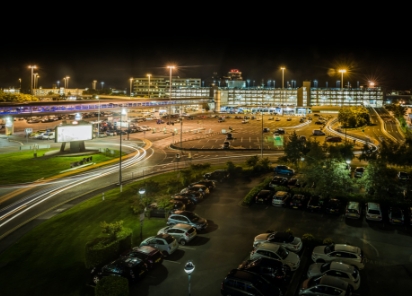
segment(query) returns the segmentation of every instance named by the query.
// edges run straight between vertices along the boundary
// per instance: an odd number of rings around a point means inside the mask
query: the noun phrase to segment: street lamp
[[[170,106],[171,102],[171,98],[172,84],[172,70],[175,69],[175,66],[167,66],[167,69],[168,67],[170,71],[169,78],[169,123],[170,121],[171,105]]]
[[[140,222],[141,226],[140,239],[143,240],[142,238],[143,228],[143,223],[144,221],[146,208],[145,207],[143,213],[140,214]],[[140,196],[140,200],[142,205],[142,197],[145,193],[145,189],[144,188],[140,188],[138,191],[138,192]]]
[[[40,77],[37,72],[36,74],[35,72],[34,81],[34,89],[38,88],[38,80]]]
[[[27,68],[31,69],[31,81],[30,90],[30,94],[33,95],[33,69],[37,68],[37,66],[30,66]]]
[[[281,104],[283,104],[283,97],[284,81],[284,73],[285,67],[281,67],[282,73],[282,84],[281,99]],[[283,115],[283,112],[282,113]]]
[[[339,69],[341,70],[337,71],[341,73],[341,90],[343,90],[343,74],[347,72],[346,71],[345,69]]]
[[[119,164],[119,180],[120,192],[122,192],[122,172],[121,168],[122,164],[122,128],[122,123],[123,115],[126,115],[126,111],[125,108],[122,108],[119,125],[120,131],[120,149]]]
[[[150,82],[151,74],[147,74],[146,76],[148,77],[148,92],[149,98],[151,98],[150,87]]]
[[[191,294],[191,282],[190,284],[191,275],[194,271],[195,269],[195,265],[190,261],[189,261],[185,264],[184,269],[185,272],[188,276],[188,295],[190,296]]]
[[[130,98],[132,95],[132,84],[133,78],[131,78],[129,79],[130,83]]]

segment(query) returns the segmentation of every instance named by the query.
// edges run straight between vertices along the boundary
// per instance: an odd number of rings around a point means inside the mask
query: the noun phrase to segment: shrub
[[[269,177],[269,178],[264,179],[263,181],[249,191],[249,193],[244,197],[243,202],[244,205],[249,205],[252,203],[253,199],[253,198],[259,191],[263,189],[268,185],[272,178]]]
[[[335,243],[334,242],[332,238],[326,238],[323,240],[323,244],[328,245]]]
[[[97,266],[100,266],[116,259],[124,252],[132,248],[132,229],[128,228],[124,228],[117,236],[117,239],[113,241],[105,237],[98,237],[93,240],[86,243],[85,250],[85,265],[87,269],[90,269]]]
[[[111,276],[106,276],[101,279],[97,284],[95,288],[95,296],[128,296],[130,292],[129,291],[129,284],[127,279],[123,277]]]

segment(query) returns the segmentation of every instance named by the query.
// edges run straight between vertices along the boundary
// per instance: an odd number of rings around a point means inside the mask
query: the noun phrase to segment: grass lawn
[[[140,181],[123,187],[123,193],[119,195],[119,189],[114,189],[106,193],[104,202],[100,195],[92,198],[48,220],[23,237],[20,241],[0,255],[0,272],[1,286],[0,295],[34,295],[94,295],[94,290],[86,285],[89,278],[89,273],[84,264],[85,244],[97,236],[102,236],[100,222],[112,223],[123,219],[124,226],[133,229],[133,245],[140,245],[140,227],[139,216],[131,211],[130,205],[137,196],[133,194],[142,182]],[[156,234],[159,229],[165,226],[165,219],[159,218],[145,219],[143,230],[143,239]],[[165,174],[162,178],[171,178],[171,175]]]
[[[47,178],[58,174],[62,171],[70,168],[70,163],[82,160],[85,157],[93,156],[93,163],[99,163],[111,160],[119,157],[119,151],[114,151],[114,155],[104,155],[104,153],[99,153],[83,156],[65,156],[67,157],[59,156],[42,156],[49,151],[54,151],[57,149],[41,149],[37,150],[37,158],[33,157],[33,151],[23,151],[10,153],[0,154],[0,173],[1,171],[0,185],[14,184],[19,183],[32,182],[42,178]]]

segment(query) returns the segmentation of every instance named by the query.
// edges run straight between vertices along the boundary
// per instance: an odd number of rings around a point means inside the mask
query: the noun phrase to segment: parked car
[[[185,206],[186,210],[190,210],[194,209],[195,203],[188,197],[182,194],[176,194],[171,196],[171,202],[177,201],[183,203]]]
[[[313,249],[312,256],[312,260],[317,263],[322,263],[334,261],[338,261],[350,264],[356,266],[359,270],[364,268],[364,261],[363,251],[359,247],[347,244],[330,244],[326,245],[318,246]]]
[[[399,207],[390,207],[388,213],[389,222],[394,225],[403,225],[405,220],[404,210]]]
[[[188,243],[193,239],[196,237],[197,233],[196,228],[187,224],[179,223],[174,225],[173,225],[162,228],[156,233],[159,234],[168,234],[173,236],[177,240],[179,244],[184,245]]]
[[[225,149],[230,149],[230,142],[228,141],[224,141],[223,146],[222,148]]]
[[[290,199],[289,206],[294,209],[306,209],[309,198],[308,196],[301,194],[294,194],[292,198]]]
[[[327,275],[339,278],[347,282],[352,286],[353,290],[358,290],[360,286],[360,274],[358,268],[352,265],[346,263],[333,261],[326,263],[314,263],[309,266],[307,273],[307,278],[314,277],[319,277],[323,275]]]
[[[282,284],[290,279],[291,275],[291,271],[289,266],[283,264],[282,262],[263,257],[253,260],[245,260],[238,266],[237,270],[243,270],[255,273],[267,279],[272,282],[279,283],[277,284]]]
[[[198,204],[200,202],[204,199],[204,195],[202,193],[195,191],[188,191],[184,193],[178,193],[174,195],[176,196],[190,199],[194,204]],[[179,200],[179,197],[178,199],[175,200]]]
[[[284,191],[278,191],[273,195],[272,200],[272,205],[275,206],[287,206],[290,201],[291,195],[291,193]]]
[[[323,125],[326,123],[322,120],[318,120],[314,122],[316,123],[315,124],[319,125]]]
[[[103,277],[110,276],[116,276],[126,278],[130,282],[135,282],[142,278],[148,271],[148,267],[144,261],[138,258],[134,257],[123,257],[125,258],[120,258],[108,264],[103,266],[101,269],[95,268],[91,270],[92,278],[92,285],[96,285]]]
[[[165,257],[172,254],[178,249],[178,245],[177,241],[174,237],[169,234],[157,234],[159,235],[149,237],[142,241],[140,245],[141,246],[151,246],[160,250]]]
[[[341,202],[339,199],[335,198],[331,198],[326,201],[324,209],[326,213],[333,214],[340,214],[341,208]]]
[[[290,117],[289,117],[285,120],[290,121],[293,119]]]
[[[223,169],[219,169],[221,170],[216,170],[212,172],[205,173],[203,176],[205,179],[210,180],[217,180],[218,182],[222,182],[229,178],[230,175],[228,171]]]
[[[287,182],[286,186],[287,185],[289,187],[299,187],[297,188],[305,187],[306,185],[306,183],[301,181],[300,179],[296,178],[290,178]]]
[[[234,140],[234,138],[232,134],[233,133],[227,133],[226,136],[226,140]]]
[[[274,176],[270,182],[269,182],[268,186],[271,188],[276,188],[276,186],[286,186],[288,182],[288,178],[280,176]]]
[[[263,129],[264,134],[266,132],[270,132],[270,128],[266,127],[264,128]]]
[[[365,216],[366,220],[375,221],[382,221],[383,217],[381,207],[379,203],[373,202],[367,202],[365,208]]]
[[[178,210],[186,210],[186,206],[180,201],[170,201],[170,203],[168,207],[162,207],[160,206],[155,202],[149,205],[146,210],[149,214],[150,217],[153,217],[166,218],[172,213]]]
[[[182,189],[180,193],[186,193],[190,191],[194,191],[202,193],[204,197],[210,194],[210,190],[209,190],[208,186],[201,184],[192,184],[194,185],[189,185],[189,186],[183,189]]]
[[[249,122],[249,120],[245,119],[243,121],[242,119],[242,124],[250,123]]]
[[[338,278],[326,275],[319,277],[312,277],[304,281],[300,290],[299,291],[299,295],[324,296],[351,296],[353,291],[352,287],[346,282]]]
[[[271,201],[274,193],[274,191],[266,189],[262,189],[255,195],[254,199],[255,203],[260,204],[270,204]]]
[[[345,212],[345,216],[346,218],[355,219],[359,219],[361,216],[361,207],[359,202],[355,201],[349,201],[346,206]]]
[[[258,274],[251,272],[243,270],[233,269],[227,275],[224,279],[221,284],[221,295],[229,296],[230,295],[243,295],[247,296],[251,295],[274,296],[281,296],[283,295],[279,287],[277,287],[269,281],[263,277]]]
[[[295,271],[299,266],[300,262],[300,258],[296,253],[288,251],[286,248],[281,245],[276,244],[267,242],[258,245],[250,254],[250,259],[253,260],[258,258],[263,257],[269,258],[273,260],[277,260],[290,267],[291,271]]]
[[[214,180],[199,180],[201,181],[197,181],[192,183],[188,186],[189,188],[194,185],[199,184],[204,185],[208,187],[210,192],[214,190],[216,188],[217,184],[218,183]]]
[[[258,235],[254,238],[253,247],[256,248],[259,244],[267,242],[281,245],[287,249],[293,252],[300,252],[302,248],[303,244],[301,238],[293,236],[291,233],[282,231],[277,231],[273,232],[263,233]]]
[[[285,134],[285,130],[283,128],[279,128],[275,130],[274,133],[281,134]]]
[[[324,136],[325,134],[322,130],[318,129],[314,129],[312,132],[312,135],[315,136]]]
[[[410,176],[409,173],[403,172],[404,171],[399,171],[397,174],[397,179],[401,181],[406,181],[410,180]]]
[[[365,169],[363,168],[365,167],[356,167],[354,171],[354,177],[358,178],[362,177]]]
[[[328,142],[342,142],[342,138],[338,136],[327,136],[329,137],[325,137],[325,141]]]
[[[208,222],[206,219],[199,216],[196,213],[187,211],[176,211],[176,212],[172,214],[168,217],[167,224],[168,225],[174,225],[180,223],[188,224],[194,227],[195,227],[198,232],[204,230],[208,227]]]
[[[164,257],[160,250],[151,246],[137,246],[128,251],[123,254],[124,257],[131,257],[138,258],[144,262],[145,262],[149,269],[152,269],[159,265],[163,263]]]
[[[285,165],[279,165],[275,167],[274,172],[277,174],[281,174],[291,176],[295,174],[295,171],[291,168]]]
[[[308,202],[307,205],[307,210],[312,211],[310,212],[318,211],[322,210],[324,206],[325,201],[327,201],[327,199],[317,195],[315,195],[310,197]]]

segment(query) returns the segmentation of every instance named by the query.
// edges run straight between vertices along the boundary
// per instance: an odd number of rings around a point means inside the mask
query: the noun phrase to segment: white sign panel
[[[56,131],[56,142],[58,143],[67,142],[78,141],[91,140],[93,137],[92,125],[91,124],[89,125],[75,125],[57,126]]]

